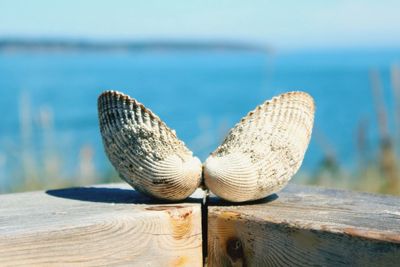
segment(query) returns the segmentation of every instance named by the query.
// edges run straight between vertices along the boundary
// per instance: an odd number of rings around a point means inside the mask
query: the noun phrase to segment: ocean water
[[[137,99],[161,117],[202,161],[215,149],[232,126],[257,105],[277,94],[293,90],[304,90],[314,97],[317,106],[313,138],[301,169],[308,171],[316,169],[327,152],[335,154],[340,164],[349,169],[355,168],[359,156],[357,150],[357,130],[360,125],[365,125],[368,151],[373,155],[377,148],[378,136],[376,117],[369,74],[371,69],[376,69],[381,76],[384,90],[384,98],[389,114],[389,126],[393,131],[393,101],[390,78],[390,69],[393,64],[400,63],[400,50],[352,51],[319,51],[266,54],[258,52],[180,52],[100,53],[25,52],[0,54],[0,184],[13,179],[21,168],[21,155],[27,151],[36,159],[44,157],[48,151],[62,159],[61,175],[74,177],[79,164],[82,147],[90,147],[93,152],[93,163],[97,174],[112,169],[103,151],[97,121],[97,97],[103,90],[112,89],[121,91]]]

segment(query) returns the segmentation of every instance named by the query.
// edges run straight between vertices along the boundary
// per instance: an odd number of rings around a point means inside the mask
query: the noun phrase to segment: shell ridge
[[[175,137],[177,137],[175,131],[171,130],[166,124],[166,123],[159,118],[152,110],[146,107],[141,103],[135,99],[128,96],[121,92],[113,90],[107,90],[100,94],[99,99],[106,95],[112,94],[113,95],[123,96],[123,98],[133,104],[133,106],[140,106],[144,108],[146,112],[148,112],[151,118],[157,121],[164,127],[166,128],[164,129],[168,131]],[[100,103],[97,105],[100,106]]]

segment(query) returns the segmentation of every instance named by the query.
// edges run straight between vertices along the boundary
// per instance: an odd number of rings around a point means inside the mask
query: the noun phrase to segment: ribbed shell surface
[[[314,117],[314,103],[311,96],[303,92],[290,92],[275,97],[259,106],[242,119],[229,133],[223,142],[207,159],[204,165],[204,177],[206,186],[216,195],[229,201],[236,202],[250,201],[263,198],[282,189],[297,171],[301,164],[310,140]]]
[[[140,103],[126,95],[115,91],[106,91],[98,97],[98,111],[101,135],[107,156],[122,178],[137,190],[160,199],[173,200],[181,200],[186,198],[194,192],[201,182],[202,165],[198,158],[193,157],[192,153],[170,128],[148,109]]]

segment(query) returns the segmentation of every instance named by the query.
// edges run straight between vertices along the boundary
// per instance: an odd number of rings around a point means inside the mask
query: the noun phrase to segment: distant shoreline
[[[262,46],[236,42],[208,41],[197,42],[195,41],[140,41],[124,42],[120,41],[110,42],[106,42],[62,40],[22,40],[6,39],[4,40],[0,40],[0,52],[37,51],[42,51],[46,52],[51,51],[93,51],[126,52],[149,51],[208,51],[212,50],[223,51],[240,51],[271,52],[273,48],[266,46]]]

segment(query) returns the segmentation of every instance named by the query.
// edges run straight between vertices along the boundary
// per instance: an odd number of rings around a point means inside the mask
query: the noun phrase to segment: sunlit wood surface
[[[184,203],[173,204],[152,200],[141,195],[127,186],[122,185],[109,185],[87,188],[68,189],[4,195],[0,195],[0,266],[202,266],[201,200],[194,198]]]
[[[400,198],[345,191],[290,185],[281,192],[262,201],[237,205],[232,205],[214,198],[210,199],[208,210],[208,266],[400,266]]]

